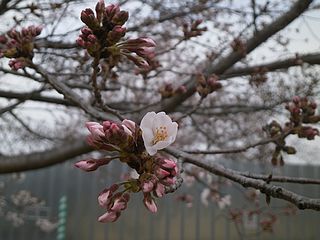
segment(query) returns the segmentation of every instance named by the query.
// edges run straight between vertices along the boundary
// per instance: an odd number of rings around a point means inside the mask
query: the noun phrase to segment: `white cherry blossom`
[[[178,124],[176,122],[172,122],[171,118],[164,112],[154,113],[156,112],[148,112],[143,118],[141,122],[140,127],[142,131],[142,135],[144,143],[146,150],[151,156],[156,154],[157,150],[163,149],[167,147],[175,141],[177,133],[178,128]]]

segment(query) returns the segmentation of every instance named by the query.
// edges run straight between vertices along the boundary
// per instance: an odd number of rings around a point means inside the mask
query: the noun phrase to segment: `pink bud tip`
[[[107,212],[98,218],[98,221],[103,223],[110,222],[115,222],[119,217],[121,213],[119,212],[109,211]]]
[[[99,164],[97,164],[97,162],[91,159],[87,160],[77,161],[79,162],[75,163],[75,167],[79,168],[85,171],[87,171],[87,172],[96,170],[99,166]]]
[[[146,196],[143,201],[145,206],[150,212],[155,213],[157,212],[157,207],[155,202],[152,198],[151,196]]]

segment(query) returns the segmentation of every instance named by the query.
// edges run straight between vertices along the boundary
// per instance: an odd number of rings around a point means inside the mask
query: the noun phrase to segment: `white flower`
[[[147,152],[151,155],[155,155],[158,150],[165,148],[174,142],[177,134],[178,125],[176,122],[172,122],[171,118],[164,112],[154,113],[156,112],[148,112],[143,118],[141,122],[140,127],[142,131],[142,135],[144,142],[145,147]]]

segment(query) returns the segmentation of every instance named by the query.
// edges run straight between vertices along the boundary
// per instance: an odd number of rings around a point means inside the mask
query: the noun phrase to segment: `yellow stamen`
[[[168,136],[167,127],[163,126],[158,127],[160,128],[156,128],[154,135],[154,137],[152,143],[153,145],[160,141],[162,141],[166,140]]]

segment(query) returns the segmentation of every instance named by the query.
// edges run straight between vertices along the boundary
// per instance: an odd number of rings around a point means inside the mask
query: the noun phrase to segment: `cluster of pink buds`
[[[119,189],[119,185],[115,184],[109,188],[105,189],[100,193],[98,197],[98,201],[100,206],[106,209],[106,213],[99,217],[98,220],[99,221],[104,223],[109,222],[113,222],[117,220],[121,214],[121,212],[127,208],[127,204],[130,198],[130,195],[124,191],[115,193]]]
[[[150,166],[149,164],[146,164],[146,169],[147,171],[140,175],[138,180],[140,184],[139,185],[144,195],[144,201],[143,199],[144,204],[148,210],[154,213],[157,212],[157,207],[154,198],[155,197],[159,198],[165,195],[165,186],[170,186],[175,183],[178,172],[177,164],[173,160],[165,158],[160,158],[156,158],[152,165],[151,165],[151,169],[148,169]]]
[[[290,121],[295,124],[293,126],[297,126],[302,123],[316,123],[320,121],[320,117],[319,115],[315,115],[315,111],[317,107],[317,105],[314,101],[310,101],[306,98],[301,98],[297,96],[293,97],[292,102],[291,102],[286,105],[286,109],[290,112]]]
[[[157,206],[154,198],[161,198],[167,193],[174,191],[172,187],[178,182],[177,178],[179,174],[177,163],[170,158],[162,156],[156,152],[168,146],[175,140],[177,132],[177,123],[173,122],[168,115],[163,112],[157,114],[149,111],[141,121],[140,128],[135,122],[126,119],[119,123],[111,121],[104,121],[102,124],[94,122],[87,122],[86,125],[90,133],[87,139],[88,143],[96,149],[105,151],[112,152],[112,156],[108,156],[100,159],[88,159],[77,162],[75,166],[87,172],[96,170],[101,166],[109,164],[112,160],[117,159],[126,164],[138,173],[138,177],[130,177],[125,181],[119,184],[115,184],[101,192],[98,198],[100,206],[106,209],[106,213],[99,217],[99,222],[113,222],[117,220],[121,214],[126,208],[131,194],[141,192],[143,195],[143,202],[146,208],[153,213],[157,212]]]
[[[121,55],[125,57],[141,68],[148,68],[155,55],[154,49],[155,45],[154,41],[148,38],[143,38],[131,39],[123,41],[119,41],[126,35],[126,28],[122,26],[128,21],[128,12],[120,9],[118,5],[112,4],[105,6],[104,0],[99,0],[95,9],[96,15],[92,9],[88,8],[81,12],[81,21],[87,25],[81,31],[81,33],[77,40],[78,45],[86,49],[92,57],[101,58],[105,59],[111,67],[115,66],[121,59]]]
[[[196,89],[200,96],[205,97],[209,94],[213,92],[218,90],[218,89],[222,88],[222,84],[217,80],[219,80],[217,75],[214,74],[206,78],[203,74],[199,74],[197,77],[197,85]]]
[[[35,37],[41,34],[42,27],[38,26],[30,26],[22,29],[20,32],[14,29],[11,30],[4,35],[0,35],[0,57],[5,57],[11,59],[9,65],[13,70],[17,70],[26,66],[28,61],[32,60],[33,56],[34,42]]]
[[[299,138],[305,138],[309,140],[314,140],[315,136],[319,136],[319,130],[310,126],[302,125],[305,124],[311,124],[320,122],[320,115],[316,115],[316,111],[317,105],[314,101],[310,101],[306,98],[302,98],[295,96],[290,103],[286,104],[286,108],[290,113],[290,122],[287,122],[286,125],[287,128],[293,128],[293,134],[297,134]]]
[[[191,23],[190,25],[186,23],[182,25],[184,26],[183,27],[184,39],[189,39],[193,37],[199,36],[203,34],[203,32],[207,31],[207,27],[199,27],[199,25],[204,21],[201,19],[199,19]]]
[[[281,151],[283,151],[289,154],[296,154],[296,149],[290,146],[286,146],[285,138],[289,135],[298,135],[299,138],[305,138],[312,141],[315,137],[320,135],[319,130],[311,126],[306,125],[304,124],[317,123],[320,121],[320,116],[316,114],[317,103],[310,101],[306,98],[302,98],[295,96],[290,103],[286,104],[286,109],[290,112],[290,116],[289,121],[285,123],[283,128],[277,121],[273,121],[264,128],[268,135],[276,140],[274,142],[276,145],[276,147],[272,157],[272,161],[271,161],[273,165],[283,165],[284,163]]]
[[[159,89],[159,93],[161,94],[162,98],[169,98],[175,95],[177,95],[185,93],[187,90],[185,86],[183,85],[180,86],[176,88],[174,88],[172,84],[166,84]]]
[[[114,151],[120,151],[133,152],[132,148],[134,144],[133,134],[135,133],[135,124],[133,121],[125,119],[127,120],[123,120],[121,124],[116,122],[110,121],[105,121],[101,124],[94,122],[87,122],[86,125],[91,134],[88,136],[87,141],[90,145],[97,149],[101,150]]]
[[[151,65],[153,60],[155,56],[155,48],[156,44],[152,39],[148,38],[139,38],[135,39],[131,39],[121,42],[117,43],[115,46],[117,50],[120,50],[120,54],[124,56],[125,56],[137,66],[140,68],[147,68]]]
[[[314,128],[310,126],[303,126],[303,128],[302,126],[298,132],[298,137],[301,138],[305,138],[309,140],[312,140],[316,137],[314,136],[319,136],[319,130],[316,128]]]

